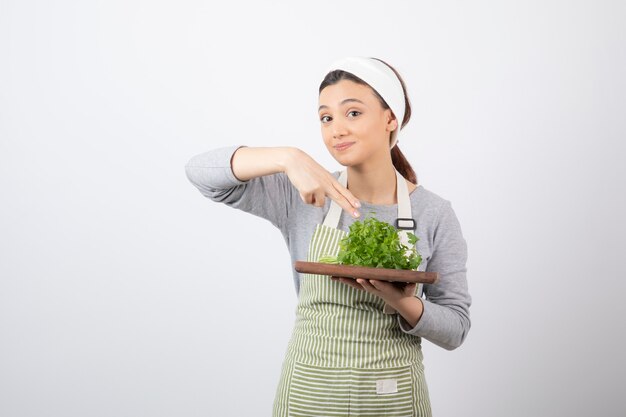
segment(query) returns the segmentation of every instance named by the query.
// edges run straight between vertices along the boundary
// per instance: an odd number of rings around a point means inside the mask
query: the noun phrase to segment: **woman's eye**
[[[361,113],[358,111],[351,111],[347,114],[350,114],[357,113],[357,115]]]
[[[326,118],[330,117],[328,116],[323,116],[320,120],[324,123]]]

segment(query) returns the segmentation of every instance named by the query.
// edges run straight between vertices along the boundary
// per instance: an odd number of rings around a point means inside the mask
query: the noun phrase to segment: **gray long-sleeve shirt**
[[[419,185],[410,195],[412,214],[416,222],[417,250],[422,255],[422,262],[418,270],[439,272],[439,280],[433,285],[424,285],[424,311],[416,326],[412,328],[401,315],[397,315],[399,326],[403,332],[426,339],[448,350],[454,349],[462,344],[470,328],[469,308],[471,303],[466,277],[467,246],[459,222],[449,201]],[[284,172],[241,181],[234,176],[231,165],[232,154],[242,145],[233,145],[204,152],[192,157],[185,166],[186,174],[190,182],[207,198],[268,220],[281,231],[291,255],[292,263],[298,260],[306,260],[308,248],[315,226],[323,221],[332,201],[328,197],[323,208],[304,203]],[[361,202],[362,217],[373,210],[377,219],[394,224],[397,217],[397,205],[376,205]],[[343,210],[337,228],[347,232],[355,220]],[[293,275],[296,292],[299,293],[300,274],[294,270]],[[337,171],[332,174],[337,178],[341,172]]]

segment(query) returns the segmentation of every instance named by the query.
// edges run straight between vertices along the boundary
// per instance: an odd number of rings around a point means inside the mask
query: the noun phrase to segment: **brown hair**
[[[372,90],[382,105],[383,109],[391,109],[385,101],[371,86],[361,79],[350,73],[342,70],[335,70],[328,73],[323,80],[319,87],[319,94],[327,86],[335,84],[340,81],[346,79],[360,84],[369,86]],[[392,163],[397,171],[408,180],[413,183],[417,183],[416,175],[410,164],[397,145],[391,149]],[[405,113],[401,124],[397,129],[403,128],[408,122],[411,116],[411,108],[404,81],[396,69],[382,60],[377,58],[372,58],[384,63],[391,68],[397,76],[401,83],[404,94],[405,102]]]

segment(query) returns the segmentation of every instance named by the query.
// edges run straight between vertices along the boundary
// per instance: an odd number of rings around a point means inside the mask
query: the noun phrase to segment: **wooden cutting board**
[[[433,284],[438,280],[438,272],[427,272],[407,270],[368,267],[347,265],[329,264],[316,262],[296,261],[294,265],[297,272],[324,275],[339,277],[373,279],[398,282]]]

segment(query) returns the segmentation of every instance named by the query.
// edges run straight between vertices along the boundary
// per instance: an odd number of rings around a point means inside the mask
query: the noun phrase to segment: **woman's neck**
[[[353,195],[361,201],[376,205],[386,205],[397,204],[396,187],[396,171],[390,159],[388,163],[365,166],[361,165],[347,167],[348,173],[348,188]]]

